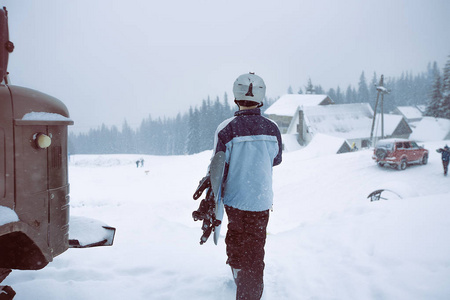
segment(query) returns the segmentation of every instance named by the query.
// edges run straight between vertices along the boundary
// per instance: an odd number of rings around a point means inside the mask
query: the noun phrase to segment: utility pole
[[[373,145],[373,135],[376,118],[378,104],[381,94],[381,104],[380,102],[381,108],[381,139],[385,138],[384,137],[384,113],[383,108],[384,94],[388,94],[391,90],[387,90],[384,86],[384,77],[382,74],[379,83],[376,87],[377,93],[377,97],[374,110],[374,115],[371,129],[370,140]]]

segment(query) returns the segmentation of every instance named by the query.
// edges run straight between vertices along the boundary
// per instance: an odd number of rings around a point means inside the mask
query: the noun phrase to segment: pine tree
[[[217,96],[215,101],[213,105],[213,111],[215,123],[217,124],[219,121],[224,120],[225,116],[223,109],[223,107],[218,96]]]
[[[450,94],[450,56],[449,54],[449,58],[447,61],[443,71],[442,84],[442,90],[443,96],[448,96],[446,95]]]
[[[120,140],[121,152],[124,153],[134,153],[137,151],[136,150],[134,146],[134,133],[132,129],[126,120],[125,119],[122,126],[122,130],[120,136]]]
[[[372,79],[370,83],[369,90],[369,103],[375,103],[377,95],[377,89],[378,81],[377,76],[375,71],[372,78]]]
[[[340,87],[338,86],[336,90],[336,99],[333,99],[336,104],[342,104],[344,102],[343,98],[344,98],[341,91]]]
[[[345,103],[356,103],[357,101],[357,93],[355,89],[350,85],[349,85],[346,91],[345,99]]]
[[[314,87],[314,94],[324,94],[324,91],[321,85],[318,85]]]
[[[217,123],[217,119],[210,97],[208,96],[207,100],[203,102],[200,114],[201,125],[200,126],[200,143],[201,141],[200,151],[208,150],[213,148],[213,143],[214,133],[216,128],[215,124]]]
[[[311,78],[309,78],[307,86],[305,86],[305,94],[315,94],[315,92],[314,87],[312,83]]]
[[[225,118],[228,118],[232,116],[233,115],[233,111],[229,105],[228,96],[226,92],[224,94],[224,98],[223,103],[224,101],[224,106]]]
[[[119,153],[119,139],[120,133],[117,127],[113,125],[109,131],[111,144],[111,153]]]
[[[293,91],[292,86],[289,86],[288,90],[287,91],[288,94],[293,94]]]
[[[335,90],[332,88],[330,88],[327,94],[332,100],[336,102],[337,95]]]
[[[426,114],[427,116],[431,116],[436,118],[441,117],[442,106],[442,102],[441,83],[441,78],[439,72],[435,72],[435,80],[431,90],[430,96],[430,100],[426,110]]]
[[[191,107],[189,111],[189,129],[186,144],[187,153],[190,154],[194,154],[200,152],[200,136],[199,129],[200,131],[199,113],[196,107],[195,110]]]
[[[360,78],[358,86],[358,92],[357,101],[362,103],[366,103],[369,102],[369,90],[366,81],[364,73],[364,71],[363,71],[360,76]]]
[[[412,102],[416,105],[421,105],[426,103],[427,95],[429,88],[427,77],[425,72],[424,72],[416,76],[415,77],[412,83],[414,90],[413,94],[414,96],[414,102]]]
[[[442,117],[445,118],[450,119],[450,55],[447,61],[443,71],[442,84]]]
[[[384,113],[388,113],[393,110],[395,109],[395,107],[399,106],[403,103],[400,103],[397,99],[400,91],[396,89],[396,84],[397,80],[395,78],[387,77],[389,78],[384,77],[384,86],[389,92],[388,94],[384,94],[383,99],[383,111]],[[381,97],[380,95],[380,99],[381,101]]]

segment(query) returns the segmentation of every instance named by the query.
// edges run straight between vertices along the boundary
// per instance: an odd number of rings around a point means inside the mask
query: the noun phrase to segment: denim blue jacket
[[[449,161],[450,157],[450,150],[448,148],[444,148],[442,152],[440,153],[442,154],[441,157],[442,161]]]
[[[281,163],[282,159],[282,144],[281,135],[276,123],[262,116],[259,108],[237,111],[234,117],[226,120],[219,125],[215,133],[214,148],[213,154],[221,151],[225,152],[226,160],[222,194],[224,204],[241,210],[250,211],[263,211],[271,208],[273,203],[272,178],[272,167]]]

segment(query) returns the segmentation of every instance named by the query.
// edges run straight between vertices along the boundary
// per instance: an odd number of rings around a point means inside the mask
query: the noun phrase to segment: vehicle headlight
[[[37,147],[41,149],[45,149],[49,147],[51,144],[51,138],[47,135],[43,133],[36,133],[33,138]]]

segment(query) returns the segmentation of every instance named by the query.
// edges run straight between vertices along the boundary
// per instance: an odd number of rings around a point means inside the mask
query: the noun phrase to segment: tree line
[[[389,91],[388,97],[386,96],[384,104],[385,111],[391,111],[398,106],[409,106],[428,105],[430,97],[430,90],[436,78],[436,74],[440,73],[437,63],[427,65],[427,71],[414,75],[410,72],[403,72],[399,78],[391,77],[385,78],[384,85]],[[300,87],[297,94],[327,94],[336,104],[357,103],[369,103],[373,106],[376,100],[377,92],[376,88],[379,84],[381,75],[373,74],[369,82],[366,78],[364,70],[360,75],[357,87],[350,85],[344,90],[339,87],[327,90],[323,89],[321,85],[313,85],[310,78],[304,90]],[[293,95],[293,89],[289,86],[287,93]]]
[[[190,107],[189,111],[183,114],[179,113],[175,118],[153,118],[149,116],[143,120],[137,129],[132,129],[125,119],[121,129],[116,126],[109,127],[104,124],[96,129],[92,129],[85,133],[69,133],[69,154],[139,154],[162,155],[179,155],[192,154],[212,149],[215,130],[222,121],[233,116],[236,109],[235,103],[230,104],[226,92],[221,100],[218,96],[213,100],[209,97],[203,100],[200,107]],[[399,106],[413,106],[422,105],[426,106],[426,115],[450,119],[450,56],[442,74],[436,63],[429,64],[426,71],[415,75],[408,72],[403,73],[399,78],[385,78],[384,85],[390,92],[385,98],[384,105],[385,111],[390,111]],[[321,85],[313,85],[311,78],[306,85],[298,89],[297,94],[327,94],[336,104],[355,103],[369,103],[373,106],[376,100],[377,92],[376,88],[380,79],[375,72],[370,81],[367,81],[365,73],[361,72],[356,88],[350,85],[344,90],[339,87],[324,90]],[[278,99],[264,99],[263,112]],[[294,94],[293,89],[290,85],[286,93]]]
[[[443,74],[442,77],[438,68],[435,68],[432,75],[434,79],[431,89],[428,105],[426,111],[425,115],[440,118],[445,118],[450,119],[450,55],[443,70]]]
[[[226,92],[221,100],[218,96],[213,100],[209,97],[203,100],[201,107],[191,107],[187,113],[179,114],[174,118],[152,118],[150,115],[142,121],[139,127],[135,130],[131,128],[126,120],[123,123],[120,131],[117,126],[108,127],[103,124],[100,128],[92,129],[85,133],[69,133],[69,154],[140,154],[163,155],[176,155],[193,154],[212,149],[215,130],[221,122],[234,115],[235,105],[230,106]],[[265,99],[263,109],[268,108],[276,99]]]

